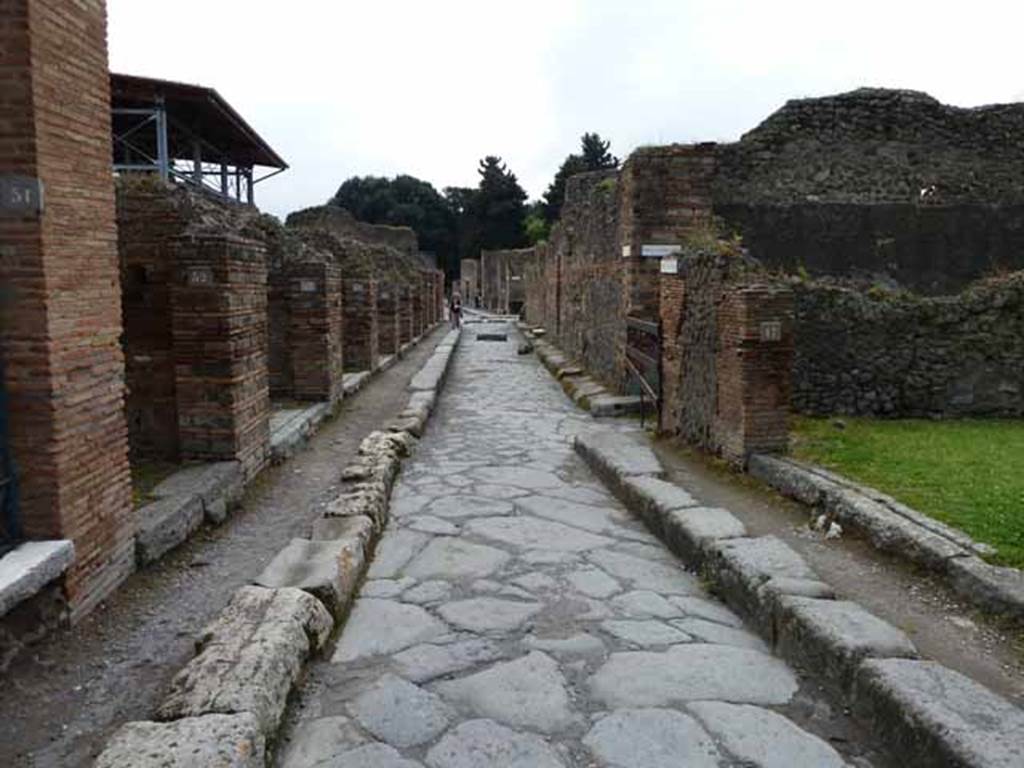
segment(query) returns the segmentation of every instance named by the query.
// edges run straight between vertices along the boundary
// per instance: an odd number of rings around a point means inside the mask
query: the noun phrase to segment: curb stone
[[[261,768],[266,765],[265,741],[276,732],[290,693],[308,657],[322,649],[331,633],[344,621],[345,612],[367,567],[367,557],[386,522],[391,489],[403,458],[410,456],[417,441],[408,431],[374,431],[361,441],[355,461],[342,470],[343,493],[328,506],[325,516],[314,523],[311,540],[294,539],[276,555],[257,580],[277,586],[243,586],[197,641],[197,655],[172,679],[171,692],[155,713],[157,721],[128,722],[115,732],[95,764],[98,768],[191,768],[213,764],[225,768]],[[457,330],[449,333],[424,367],[432,363],[440,370],[435,388],[412,393],[425,414],[432,409],[460,336]]]
[[[673,509],[657,500],[665,491],[648,479],[626,481],[635,465],[627,456],[631,441],[619,433],[577,436],[574,444],[576,451],[609,486],[611,490],[675,551],[688,553],[690,566],[699,568],[725,602],[749,620],[777,653],[816,675],[836,695],[852,705],[856,716],[882,735],[894,758],[910,765],[939,765],[957,768],[1017,768],[1024,764],[1024,712],[994,692],[935,662],[918,660],[916,649],[904,633],[852,602],[837,600],[833,589],[821,580],[799,554],[777,537],[733,537],[727,525],[687,526],[671,521],[704,508],[680,507]],[[954,563],[969,562],[971,558],[957,558]],[[813,485],[802,489],[810,496]]]
[[[888,743],[896,746],[896,751],[910,766],[942,766],[950,768],[1019,768],[1024,762],[1024,712],[972,680],[935,662],[897,659],[867,660],[859,669],[852,697],[854,712]]]
[[[95,768],[154,768],[215,766],[219,768],[262,768],[265,764],[265,738],[252,714],[247,712],[233,715],[209,715],[185,718],[168,723],[130,722],[120,728],[110,740],[106,748],[96,761]]]
[[[642,401],[638,395],[615,395],[597,381],[588,375],[584,368],[572,362],[561,352],[549,342],[542,340],[544,333],[542,329],[531,329],[526,324],[520,323],[519,330],[530,339],[538,358],[560,384],[565,392],[576,405],[588,411],[594,418],[611,418],[641,413]]]
[[[833,515],[845,528],[861,532],[878,550],[927,568],[944,577],[957,594],[990,613],[999,614],[1017,623],[1024,623],[1024,572],[1017,569],[990,565],[979,557],[993,553],[992,548],[881,493],[823,469],[788,458],[759,454],[751,457],[748,470],[751,475],[789,497]]]
[[[169,694],[157,710],[157,720],[170,721],[212,714],[253,713],[261,730],[266,736],[275,732],[285,707],[288,694],[300,674],[305,659],[324,645],[333,628],[333,620],[324,606],[312,596],[296,588],[269,589],[253,586],[240,588],[223,612],[203,632],[197,644],[199,654],[172,679]]]

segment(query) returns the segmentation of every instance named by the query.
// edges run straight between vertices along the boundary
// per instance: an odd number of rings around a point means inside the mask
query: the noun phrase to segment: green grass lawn
[[[843,419],[846,429],[838,429],[830,419],[795,418],[793,426],[793,455],[811,461],[882,491],[932,517],[967,532],[971,537],[996,547],[998,554],[992,562],[1024,568],[1024,421],[969,420],[958,421]]]

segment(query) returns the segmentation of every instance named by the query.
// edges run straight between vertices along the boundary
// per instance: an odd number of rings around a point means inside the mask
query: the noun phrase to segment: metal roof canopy
[[[159,173],[161,177],[194,184],[225,198],[254,203],[253,185],[287,169],[288,165],[214,89],[164,80],[111,73],[114,166],[116,171],[146,171]],[[260,178],[253,179],[253,169],[256,165],[276,170]]]

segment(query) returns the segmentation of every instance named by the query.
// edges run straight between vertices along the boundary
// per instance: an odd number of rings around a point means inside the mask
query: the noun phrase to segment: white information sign
[[[678,259],[674,258],[663,258],[660,263],[660,272],[664,274],[678,274]]]
[[[678,254],[681,250],[680,244],[645,244],[641,246],[641,256],[645,258],[662,258]]]

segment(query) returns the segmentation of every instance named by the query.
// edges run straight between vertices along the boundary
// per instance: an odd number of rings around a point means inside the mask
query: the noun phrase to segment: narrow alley
[[[416,768],[545,768],[604,765],[644,768],[676,766],[867,766],[877,764],[872,740],[750,633],[735,614],[708,594],[700,581],[614,499],[572,450],[572,437],[596,423],[572,405],[534,356],[519,356],[514,326],[467,324],[439,407],[414,457],[405,464],[392,498],[391,521],[378,546],[364,584],[335,647],[310,667],[278,742],[277,765],[286,768]],[[614,429],[636,429],[630,421]]]

